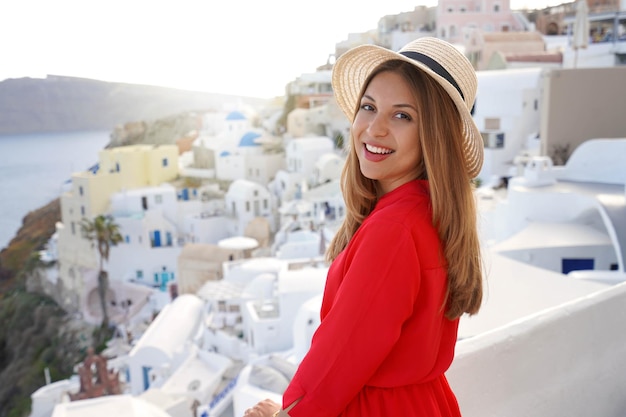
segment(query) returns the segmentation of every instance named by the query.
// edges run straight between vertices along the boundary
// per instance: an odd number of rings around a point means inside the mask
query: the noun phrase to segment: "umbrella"
[[[575,51],[575,58],[574,67],[577,67],[578,50],[582,48],[587,48],[589,40],[589,28],[588,11],[587,0],[577,0],[572,43],[572,47]]]

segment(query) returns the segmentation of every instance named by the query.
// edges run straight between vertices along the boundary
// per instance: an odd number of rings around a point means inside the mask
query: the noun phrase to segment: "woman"
[[[482,300],[482,273],[472,181],[482,166],[482,138],[471,116],[477,86],[476,75],[469,61],[450,44],[434,38],[421,38],[408,44],[397,53],[371,45],[357,47],[342,55],[335,64],[332,81],[336,101],[352,122],[350,151],[341,178],[347,210],[347,217],[329,247],[328,256],[331,261],[321,311],[322,321],[312,340],[310,350],[301,363],[283,398],[284,411],[279,411],[280,405],[267,399],[246,412],[246,416],[288,415],[293,416],[460,416],[459,407],[444,375],[453,360],[459,318],[463,313],[477,314]]]

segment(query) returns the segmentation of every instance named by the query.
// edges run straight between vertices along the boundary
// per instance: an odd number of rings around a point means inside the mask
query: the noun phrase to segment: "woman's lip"
[[[381,161],[389,157],[389,156],[393,154],[393,151],[389,153],[383,154],[371,153],[373,152],[368,151],[364,143],[363,146],[363,154],[364,156],[368,161],[377,162]]]

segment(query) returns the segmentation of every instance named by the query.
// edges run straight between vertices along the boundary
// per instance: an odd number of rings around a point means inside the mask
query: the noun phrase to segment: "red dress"
[[[346,248],[330,266],[321,310],[321,323],[313,337],[310,349],[302,361],[283,397],[284,408],[300,397],[300,401],[289,413],[292,417],[381,416],[459,417],[460,413],[456,399],[444,375],[452,362],[457,335],[458,320],[446,320],[442,306],[446,289],[447,275],[437,231],[432,225],[428,181],[416,180],[405,184],[384,195],[357,231]]]

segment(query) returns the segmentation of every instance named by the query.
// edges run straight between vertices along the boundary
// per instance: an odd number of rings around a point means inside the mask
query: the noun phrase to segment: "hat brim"
[[[471,178],[477,177],[481,169],[483,158],[483,141],[482,136],[466,104],[457,89],[443,77],[424,64],[403,55],[382,47],[374,45],[362,45],[354,48],[341,55],[334,65],[332,75],[332,86],[336,102],[350,121],[354,120],[357,103],[360,97],[361,89],[369,75],[381,64],[390,60],[400,60],[410,63],[428,75],[441,85],[454,102],[459,112],[463,124],[464,142],[464,148],[467,171]]]

